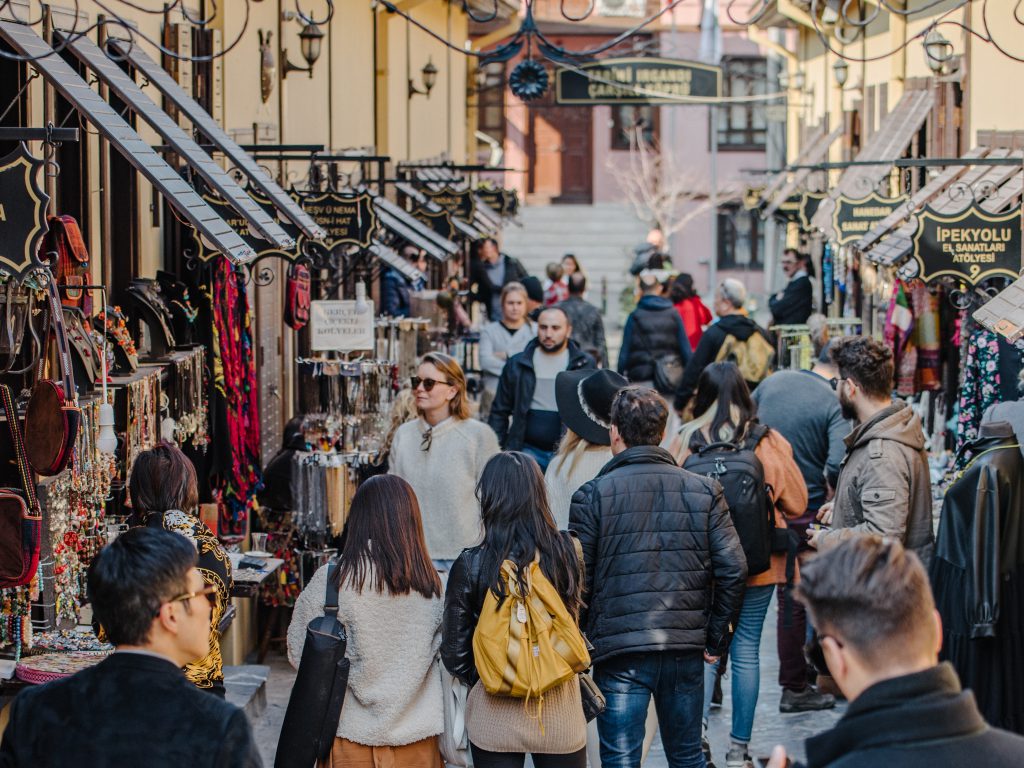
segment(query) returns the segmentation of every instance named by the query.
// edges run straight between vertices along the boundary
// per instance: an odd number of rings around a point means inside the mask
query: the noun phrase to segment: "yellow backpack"
[[[516,575],[518,570],[512,561],[506,560],[500,569],[506,584],[506,598],[500,603],[491,590],[487,592],[473,638],[474,661],[482,684],[489,694],[523,698],[527,707],[531,698],[538,699],[536,718],[540,718],[544,693],[590,667],[591,662],[586,643],[577,624],[554,587],[544,574],[536,560],[530,564],[526,577],[527,593],[522,595]]]
[[[775,356],[775,350],[760,332],[755,331],[747,340],[742,341],[731,334],[727,335],[716,357],[716,362],[729,361],[736,364],[744,380],[750,384],[755,385],[761,382],[771,374]]]

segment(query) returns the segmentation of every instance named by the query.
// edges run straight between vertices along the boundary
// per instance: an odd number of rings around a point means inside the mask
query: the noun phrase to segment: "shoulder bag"
[[[81,423],[81,412],[78,407],[69,348],[60,300],[54,280],[51,276],[47,283],[50,320],[58,351],[58,362],[62,377],[61,383],[40,377],[34,385],[25,416],[25,449],[29,463],[38,474],[46,476],[56,475],[65,469],[70,460]],[[45,345],[38,366],[41,375],[46,363],[47,353]]]
[[[308,267],[303,264],[294,263],[289,266],[287,274],[286,287],[285,323],[294,330],[300,330],[309,322],[311,302],[311,279]]]
[[[579,673],[579,678],[582,706],[585,720],[590,723],[605,710],[607,705],[606,698],[593,680],[588,671]],[[578,562],[579,576],[581,587],[585,582],[585,561],[581,543],[575,535],[569,533]],[[583,633],[588,653],[595,649]]]
[[[23,490],[9,489],[0,489],[0,588],[11,588],[29,584],[35,575],[39,563],[42,520],[33,480],[26,458],[18,416],[10,390],[6,385],[0,385],[0,398],[12,442]]]
[[[319,760],[326,760],[331,751],[337,731],[347,686],[350,663],[346,657],[347,637],[345,628],[338,619],[338,589],[334,578],[338,563],[331,562],[328,567],[324,615],[312,620],[308,625],[297,675],[291,692],[275,756],[275,768],[309,768]]]

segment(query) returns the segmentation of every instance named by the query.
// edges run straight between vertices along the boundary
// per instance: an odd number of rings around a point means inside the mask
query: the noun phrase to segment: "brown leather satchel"
[[[0,489],[0,588],[12,588],[30,583],[38,567],[40,551],[42,520],[33,480],[27,462],[16,409],[9,388],[5,385],[0,385],[0,398],[15,452],[23,490],[6,488]]]
[[[51,276],[47,284],[50,321],[54,337],[57,341],[58,359],[62,377],[60,382],[40,377],[34,385],[25,416],[25,449],[28,461],[38,474],[46,476],[56,475],[65,469],[71,458],[81,421],[81,412],[77,405],[77,394],[74,383],[70,354],[60,301],[55,283]],[[39,363],[40,373],[44,369],[47,356],[45,348]]]

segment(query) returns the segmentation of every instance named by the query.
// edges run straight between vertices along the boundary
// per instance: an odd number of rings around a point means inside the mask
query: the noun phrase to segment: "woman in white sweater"
[[[527,317],[527,298],[526,289],[520,282],[512,282],[505,285],[501,293],[502,318],[488,323],[480,329],[479,356],[482,375],[483,391],[480,403],[480,419],[485,422],[497,390],[498,382],[505,364],[510,357],[524,350],[529,341],[536,336],[536,329]]]
[[[427,547],[439,570],[446,572],[463,549],[478,544],[482,535],[479,504],[475,494],[475,486],[486,462],[499,451],[497,439],[490,427],[469,417],[465,375],[459,363],[451,356],[434,352],[424,356],[412,381],[419,418],[403,425],[396,431],[390,453],[390,472],[406,480],[415,491],[421,510]]]
[[[400,478],[386,475],[369,478],[355,494],[346,526],[346,541],[333,575],[338,585],[338,619],[346,628],[348,639],[346,656],[351,661],[346,694],[329,765],[415,765],[424,768],[442,768],[437,736],[443,731],[443,704],[438,659],[443,611],[441,583],[426,550],[418,504],[411,487]],[[288,633],[288,658],[298,668],[308,623],[324,612],[328,572],[326,565],[318,570],[296,601]]]
[[[545,482],[552,514],[559,529],[568,529],[570,503],[572,496],[580,486],[596,477],[600,471],[612,458],[608,428],[612,401],[619,390],[628,385],[628,379],[610,369],[565,371],[556,376],[556,402],[561,419],[567,428],[557,452],[545,472]]]

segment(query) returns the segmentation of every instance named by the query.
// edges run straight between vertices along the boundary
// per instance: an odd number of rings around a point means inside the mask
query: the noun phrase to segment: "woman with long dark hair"
[[[229,602],[232,583],[231,563],[225,550],[215,535],[197,516],[199,502],[197,478],[194,465],[177,446],[167,442],[162,442],[155,447],[139,454],[133,463],[129,485],[129,497],[132,507],[129,525],[167,529],[184,536],[196,547],[198,558],[197,565],[206,585],[217,587],[210,618],[211,628],[207,655],[185,667],[186,676],[196,686],[223,698],[225,694],[219,625]]]
[[[766,613],[776,585],[786,583],[786,554],[772,554],[769,569],[748,578],[740,614],[729,650],[732,667],[732,725],[726,761],[728,765],[743,765],[750,760],[748,752],[760,684],[759,648]],[[694,419],[683,427],[670,449],[681,465],[690,454],[712,443],[725,442],[741,445],[748,441],[750,430],[758,424],[756,407],[747,384],[734,362],[718,362],[707,366],[699,378],[694,403]],[[769,429],[754,446],[754,453],[763,468],[764,482],[771,488],[775,506],[775,524],[777,528],[786,528],[785,518],[796,518],[806,512],[808,498],[806,486],[788,441],[776,431]],[[718,665],[706,665],[704,715],[707,721]]]
[[[390,474],[368,478],[354,495],[346,527],[346,539],[334,573],[338,590],[338,619],[347,628],[350,668],[346,696],[329,765],[413,765],[424,768],[441,768],[437,735],[443,731],[442,689],[437,661],[442,613],[441,582],[427,552],[416,495],[407,482]],[[328,573],[327,565],[320,568],[297,599],[288,633],[288,658],[297,669],[301,657],[307,623],[324,612]]]
[[[695,351],[703,334],[703,330],[713,319],[711,312],[702,301],[695,288],[692,275],[685,273],[681,273],[675,277],[669,291],[669,297],[682,319],[691,348]]]
[[[531,754],[536,767],[585,768],[586,729],[578,681],[575,677],[544,694],[543,726],[527,712],[522,699],[487,694],[480,682],[473,654],[473,636],[488,591],[499,601],[507,598],[507,587],[500,571],[505,560],[513,562],[521,578],[535,559],[573,617],[579,616],[582,589],[581,566],[570,534],[559,532],[550,513],[542,475],[537,461],[521,452],[503,452],[495,456],[486,464],[477,487],[484,529],[483,544],[463,551],[452,567],[445,600],[444,629],[441,656],[450,673],[471,687],[467,706],[466,723],[476,768],[523,766],[526,752]]]

